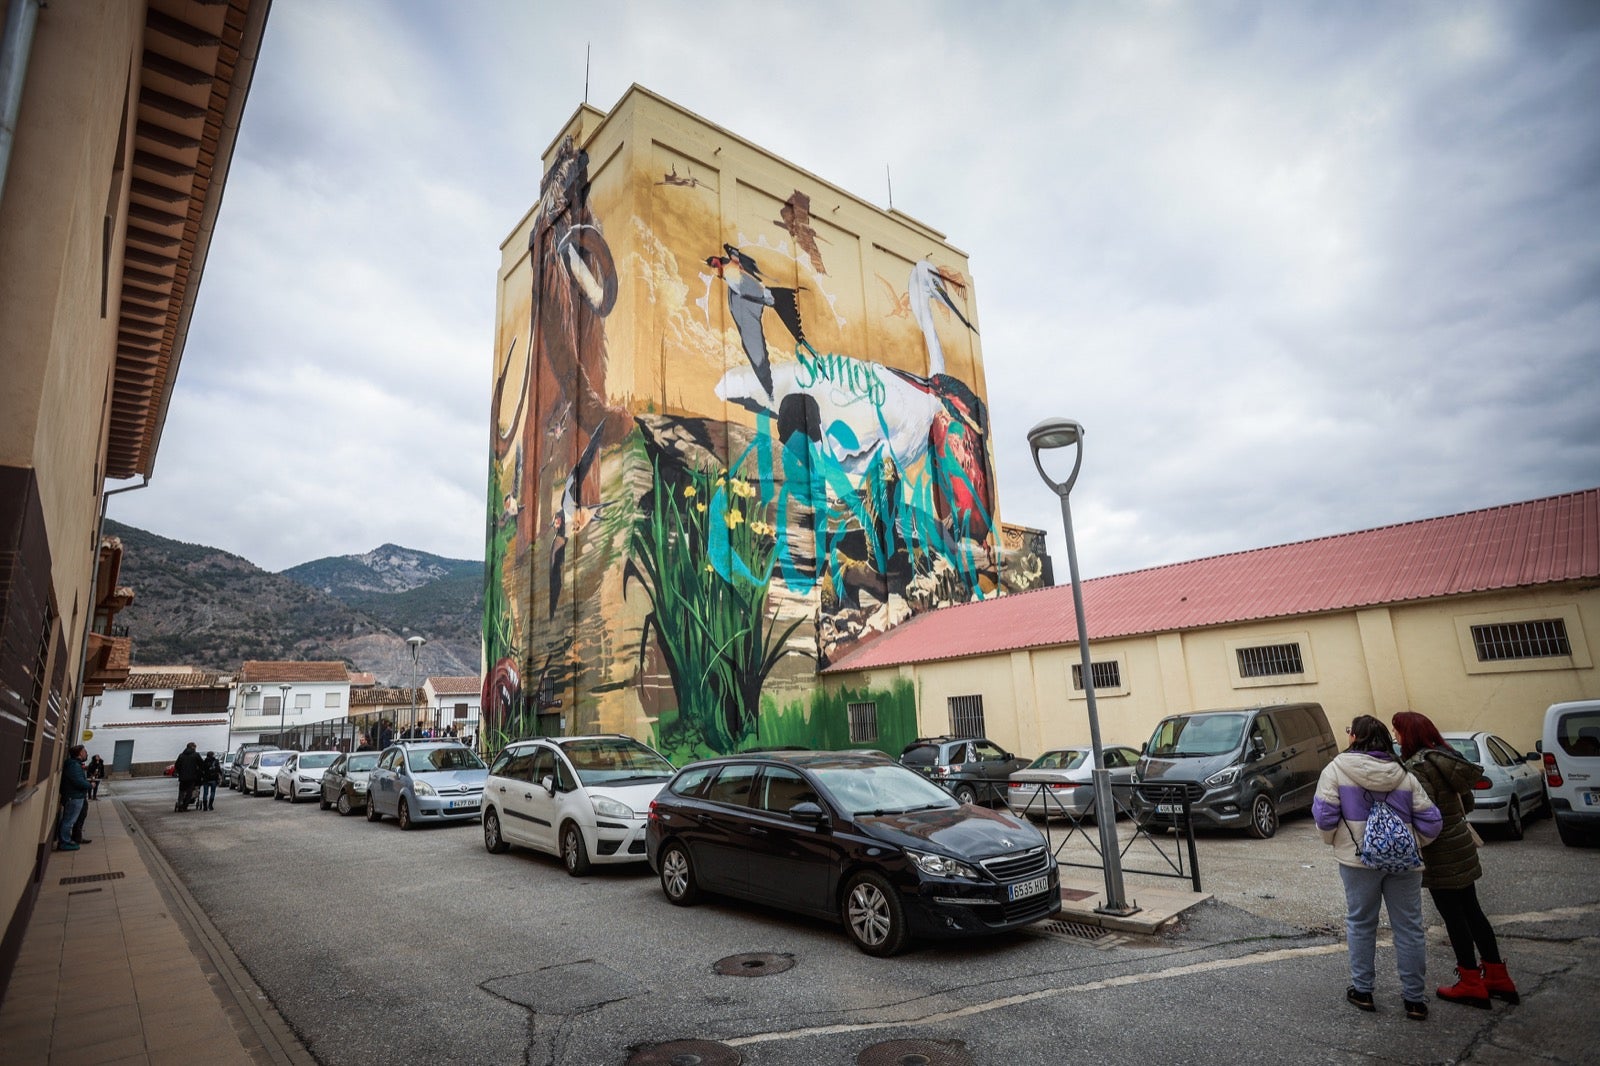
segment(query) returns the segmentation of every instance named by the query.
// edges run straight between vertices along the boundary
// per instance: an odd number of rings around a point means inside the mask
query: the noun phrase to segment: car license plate
[[[1600,806],[1600,791],[1595,791],[1591,790],[1584,793],[1584,802],[1585,806],[1592,807]]]
[[[1008,899],[1014,901],[1031,897],[1046,892],[1049,886],[1049,877],[1047,875],[1008,886]]]
[[[1176,814],[1181,812],[1181,805],[1168,803],[1170,804],[1157,804],[1157,813],[1164,814]]]
[[[468,798],[466,799],[460,799],[452,800],[449,805],[451,809],[476,808],[480,802],[475,798]]]

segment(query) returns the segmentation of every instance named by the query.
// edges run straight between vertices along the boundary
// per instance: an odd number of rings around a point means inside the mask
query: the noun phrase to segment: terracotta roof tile
[[[1600,577],[1600,488],[1491,508],[1091,579],[1082,584],[1090,639],[1105,639],[1353,609]],[[1057,585],[921,614],[828,667],[825,674],[1071,643],[1077,638],[1070,585]]]
[[[237,679],[242,683],[317,682],[348,682],[350,678],[345,664],[340,662],[310,661],[306,662],[284,661],[247,661],[242,666]]]
[[[148,671],[131,670],[125,679],[104,686],[108,690],[193,689],[225,686],[227,682],[223,674],[195,671],[175,671],[170,670]]]
[[[389,706],[408,705],[413,701],[412,689],[406,688],[379,688],[351,690],[350,703],[351,709],[360,706]],[[419,708],[427,706],[427,701],[421,689],[417,689],[415,698]]]
[[[436,694],[445,695],[477,695],[481,693],[482,687],[479,677],[474,676],[455,676],[431,677],[426,680]]]

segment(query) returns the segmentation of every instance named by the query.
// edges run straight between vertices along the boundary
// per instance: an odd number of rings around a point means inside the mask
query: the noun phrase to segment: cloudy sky
[[[111,517],[169,536],[225,548],[272,570],[393,542],[455,558],[481,558],[498,246],[536,198],[542,151],[583,98],[606,110],[635,82],[881,206],[893,202],[971,254],[1004,519],[1047,530],[1064,575],[1060,509],[1033,469],[1024,435],[1041,418],[1063,415],[1085,423],[1087,450],[1072,501],[1082,572],[1092,576],[1600,486],[1600,6],[1592,3],[787,3],[274,2],[152,485],[112,499]]]

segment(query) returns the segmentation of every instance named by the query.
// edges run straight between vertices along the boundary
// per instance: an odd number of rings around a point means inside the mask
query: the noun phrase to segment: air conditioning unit
[[[154,700],[154,707],[157,709],[167,709],[170,705],[170,699],[159,698]]]
[[[260,688],[259,684],[253,684],[249,686],[249,692],[253,694],[260,692]]]

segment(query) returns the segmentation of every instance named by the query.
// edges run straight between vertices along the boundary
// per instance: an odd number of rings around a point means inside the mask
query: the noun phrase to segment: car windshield
[[[1477,763],[1484,761],[1479,752],[1477,742],[1472,738],[1446,738],[1446,743],[1458,753],[1470,761]]]
[[[331,765],[338,757],[338,752],[320,752],[316,753],[307,753],[302,755],[298,763],[299,767],[304,769],[325,768]]]
[[[438,747],[434,748],[409,750],[407,754],[407,764],[412,772],[429,772],[485,769],[484,764],[473,752],[464,747]]]
[[[561,744],[561,749],[571,763],[583,785],[614,785],[638,782],[663,781],[676,773],[672,764],[648,747],[630,738],[620,737],[574,740]]]
[[[380,755],[376,752],[355,754],[350,757],[345,767],[345,772],[370,771],[376,767]]]
[[[812,772],[839,807],[853,817],[898,814],[912,811],[959,808],[959,804],[944,790],[919,774],[893,763],[814,768]]]
[[[1243,713],[1184,716],[1165,720],[1159,724],[1148,745],[1147,754],[1153,757],[1198,757],[1224,754],[1238,749],[1249,716]]]
[[[1026,768],[1031,769],[1073,770],[1082,765],[1086,760],[1088,753],[1078,750],[1060,750],[1045,753],[1039,757]]]
[[[259,757],[259,767],[282,766],[293,753],[285,751],[286,752],[272,752],[266,753]]]

